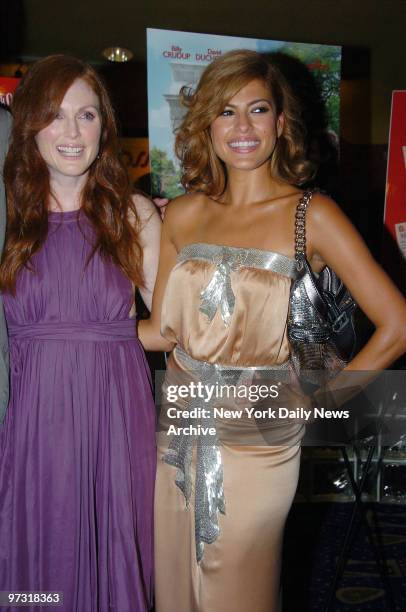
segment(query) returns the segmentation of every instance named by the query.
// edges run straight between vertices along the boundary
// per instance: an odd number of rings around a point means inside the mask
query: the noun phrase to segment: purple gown
[[[155,473],[155,414],[148,367],[135,331],[135,320],[128,317],[134,300],[132,285],[118,267],[96,253],[86,267],[91,248],[92,228],[84,214],[75,211],[66,213],[50,213],[48,237],[44,246],[33,258],[35,273],[23,268],[18,277],[15,297],[9,294],[3,295],[10,340],[11,376],[11,397],[4,424],[0,428],[0,590],[63,591],[63,607],[24,607],[24,610],[60,610],[64,612],[142,612],[148,609],[152,595],[152,551],[153,493]]]

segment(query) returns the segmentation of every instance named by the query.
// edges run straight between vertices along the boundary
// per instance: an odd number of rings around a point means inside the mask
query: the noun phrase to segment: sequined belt
[[[168,464],[177,468],[175,482],[184,495],[187,507],[189,506],[192,492],[192,462],[194,450],[196,452],[195,493],[195,536],[196,556],[198,563],[202,560],[204,552],[204,545],[212,543],[217,539],[220,531],[218,517],[218,513],[226,514],[223,478],[223,467],[219,445],[219,441],[211,408],[208,406],[204,421],[206,433],[210,430],[216,433],[208,435],[185,435],[184,430],[192,425],[198,426],[200,419],[188,417],[181,420],[180,433],[172,437],[163,459]],[[254,373],[259,370],[288,370],[290,366],[289,360],[279,366],[260,366],[246,367],[214,364],[194,359],[181,348],[177,346],[174,351],[179,362],[189,370],[205,385],[218,384],[236,385],[241,378],[242,374],[248,370]],[[201,404],[201,398],[191,398],[187,405],[188,412],[193,414],[193,408],[199,408]]]
[[[55,322],[37,323],[22,325],[8,324],[9,339],[69,340],[92,341],[115,341],[136,339],[136,333],[135,318],[130,319],[101,322]]]

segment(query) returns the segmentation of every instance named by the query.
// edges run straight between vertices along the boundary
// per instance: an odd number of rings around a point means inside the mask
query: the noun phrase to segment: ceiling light
[[[133,52],[128,49],[118,46],[113,46],[115,47],[110,47],[103,50],[102,53],[103,57],[107,59],[112,62],[127,62],[133,58]]]

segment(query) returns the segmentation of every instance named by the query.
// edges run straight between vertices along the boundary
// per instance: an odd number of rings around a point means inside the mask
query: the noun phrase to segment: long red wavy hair
[[[63,55],[53,55],[39,61],[26,73],[15,93],[12,106],[13,122],[10,144],[4,167],[4,175],[7,197],[7,226],[5,247],[0,267],[0,290],[14,292],[18,273],[24,265],[33,270],[31,258],[43,245],[48,231],[48,206],[51,194],[48,168],[38,150],[35,140],[36,134],[53,120],[57,113],[66,92],[76,79],[82,79],[92,88],[99,100],[102,127],[99,154],[89,169],[87,180],[81,195],[81,207],[93,226],[95,238],[93,253],[97,251],[117,264],[136,286],[142,286],[142,251],[139,241],[139,220],[131,195],[131,185],[126,171],[118,156],[117,128],[113,110],[107,91],[101,79],[94,69],[79,59]]]

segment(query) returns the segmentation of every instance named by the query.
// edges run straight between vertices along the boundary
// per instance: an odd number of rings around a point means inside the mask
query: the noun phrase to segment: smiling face
[[[274,150],[278,138],[282,132],[284,120],[283,114],[277,115],[271,93],[264,82],[256,79],[247,84],[231,98],[220,115],[212,123],[210,130],[213,147],[217,155],[226,165],[228,169],[253,170],[268,162]]]
[[[85,177],[91,165],[98,155],[101,132],[101,123],[99,99],[88,83],[82,79],[76,79],[66,92],[56,116],[51,123],[37,133],[35,138],[38,149],[48,168],[51,180],[60,180],[64,177],[75,177],[81,180]]]

